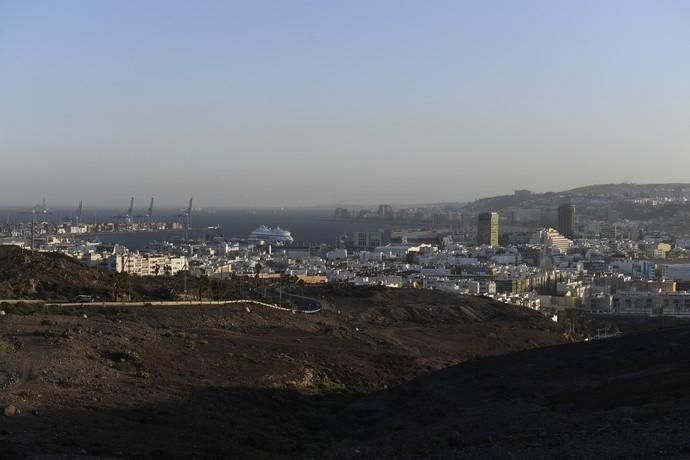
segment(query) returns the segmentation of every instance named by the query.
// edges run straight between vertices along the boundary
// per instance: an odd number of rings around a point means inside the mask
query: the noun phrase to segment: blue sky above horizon
[[[83,199],[103,206],[127,201],[129,195],[154,196],[163,205],[176,205],[192,194],[199,204],[237,206],[282,206],[338,203],[463,201],[525,187],[537,191],[560,190],[593,183],[687,181],[690,159],[690,3],[678,1],[300,1],[37,1],[0,1],[0,204],[38,202],[44,195],[56,203],[71,203]]]

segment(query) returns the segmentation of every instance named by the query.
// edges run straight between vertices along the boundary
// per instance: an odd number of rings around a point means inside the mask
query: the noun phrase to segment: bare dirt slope
[[[226,458],[232,455],[243,458],[321,457],[350,432],[341,427],[343,410],[355,400],[372,391],[388,388],[423,374],[472,358],[568,342],[562,328],[533,312],[480,299],[406,293],[385,291],[363,303],[356,299],[331,300],[334,310],[315,315],[291,314],[245,305],[221,306],[103,308],[95,306],[50,311],[58,314],[8,315],[0,317],[0,382],[3,406],[14,405],[21,413],[12,417],[0,417],[0,444],[6,457],[53,458],[56,454],[125,458]]]

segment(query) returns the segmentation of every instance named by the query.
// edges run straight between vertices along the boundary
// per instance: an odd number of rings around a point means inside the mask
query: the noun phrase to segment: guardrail
[[[287,312],[311,314],[320,312],[321,308],[310,310],[303,310],[292,308],[284,307],[277,304],[273,304],[252,299],[227,300],[221,301],[176,301],[154,302],[148,301],[126,302],[67,302],[59,303],[47,301],[33,300],[12,300],[3,300],[2,302],[14,304],[22,302],[25,303],[44,303],[48,305],[71,307],[101,306],[103,307],[110,306],[115,307],[138,306],[144,307],[149,306],[167,306],[212,305],[245,304],[252,304]]]
[[[224,304],[249,303],[259,305],[283,311],[288,311],[309,314],[317,313],[321,311],[321,308],[314,310],[301,310],[284,307],[280,306],[276,304],[271,304],[251,299],[245,300],[237,300],[225,301]]]

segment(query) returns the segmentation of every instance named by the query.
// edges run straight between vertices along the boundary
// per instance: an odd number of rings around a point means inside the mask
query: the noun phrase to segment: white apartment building
[[[536,245],[543,245],[545,248],[556,249],[560,251],[565,252],[573,245],[573,241],[563,236],[556,230],[552,228],[541,228],[536,231],[531,240],[530,243]]]
[[[136,251],[128,251],[126,252],[116,252],[112,257],[114,258],[112,266],[116,272],[124,272],[140,276],[154,276],[173,275],[187,268],[188,265],[186,256],[155,255]]]
[[[666,316],[690,316],[690,292],[655,292],[633,291],[618,291],[612,297],[611,308],[614,313],[636,314]]]

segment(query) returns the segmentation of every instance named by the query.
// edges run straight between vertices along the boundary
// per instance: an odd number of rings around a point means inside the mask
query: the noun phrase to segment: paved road
[[[273,285],[265,288],[265,294],[270,298],[272,302],[288,308],[293,308],[299,311],[307,311],[311,312],[320,311],[322,308],[322,303],[319,299],[288,293],[284,291],[281,293],[279,289]],[[264,292],[261,288],[256,288],[255,292],[263,296]]]

